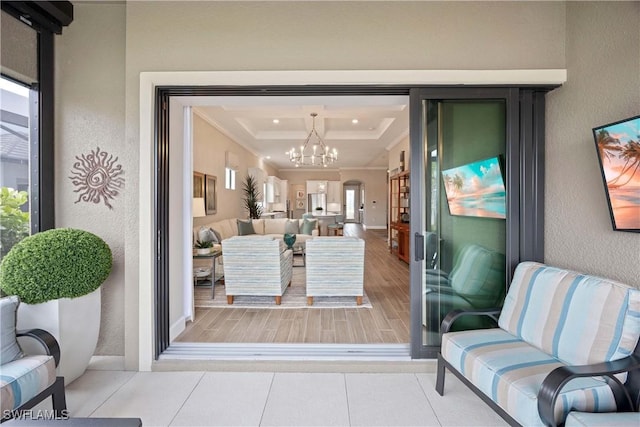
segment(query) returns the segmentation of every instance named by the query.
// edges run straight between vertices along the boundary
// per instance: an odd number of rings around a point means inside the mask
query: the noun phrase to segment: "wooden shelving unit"
[[[390,187],[389,191],[390,199],[389,203],[390,213],[390,227],[389,246],[390,252],[395,254],[402,260],[409,263],[409,215],[410,199],[409,194],[410,190],[409,181],[409,171],[404,171],[400,173],[390,177]]]

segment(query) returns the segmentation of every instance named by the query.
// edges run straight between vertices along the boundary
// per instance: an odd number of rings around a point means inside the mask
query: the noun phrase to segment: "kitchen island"
[[[337,215],[340,215],[340,212],[320,210],[313,211],[315,212],[310,212],[314,218],[318,219],[319,232],[322,237],[328,235],[328,230],[327,228],[328,224],[335,223]]]

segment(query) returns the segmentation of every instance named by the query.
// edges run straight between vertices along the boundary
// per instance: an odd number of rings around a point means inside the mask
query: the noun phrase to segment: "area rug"
[[[233,305],[228,305],[224,286],[218,282],[215,286],[215,297],[211,300],[211,285],[195,286],[195,307],[254,308],[276,309],[325,308],[372,308],[371,303],[365,291],[363,297],[363,301],[361,305],[356,305],[356,298],[352,296],[314,297],[313,306],[307,306],[307,301],[305,284],[306,278],[304,267],[294,267],[293,272],[292,284],[285,292],[282,298],[280,306],[275,304],[274,297],[256,296],[235,296]]]

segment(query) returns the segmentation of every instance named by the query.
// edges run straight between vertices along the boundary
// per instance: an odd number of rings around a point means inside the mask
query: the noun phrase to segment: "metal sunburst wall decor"
[[[123,175],[122,165],[117,164],[118,158],[103,151],[98,147],[95,151],[93,150],[88,154],[84,154],[75,157],[78,161],[74,163],[71,173],[69,177],[76,188],[74,192],[79,193],[79,196],[75,203],[82,201],[98,204],[102,201],[110,209],[114,209],[110,203],[119,194],[119,190],[123,188],[125,181]]]

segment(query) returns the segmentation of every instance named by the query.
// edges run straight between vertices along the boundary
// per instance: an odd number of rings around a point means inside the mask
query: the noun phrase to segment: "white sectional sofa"
[[[251,220],[256,235],[267,235],[281,239],[286,231],[286,226],[288,221],[297,222],[299,230],[302,226],[304,221],[303,219],[296,219],[290,220],[286,218],[279,218],[275,219],[255,219]],[[238,230],[237,218],[230,218],[194,227],[193,229],[194,237],[194,243],[198,238],[198,233],[201,227],[210,228],[216,231],[220,236],[220,241],[239,235]],[[296,243],[305,242],[306,240],[319,235],[317,220],[315,226],[310,235],[300,232],[296,233]],[[241,221],[250,221],[247,219],[241,219]]]

